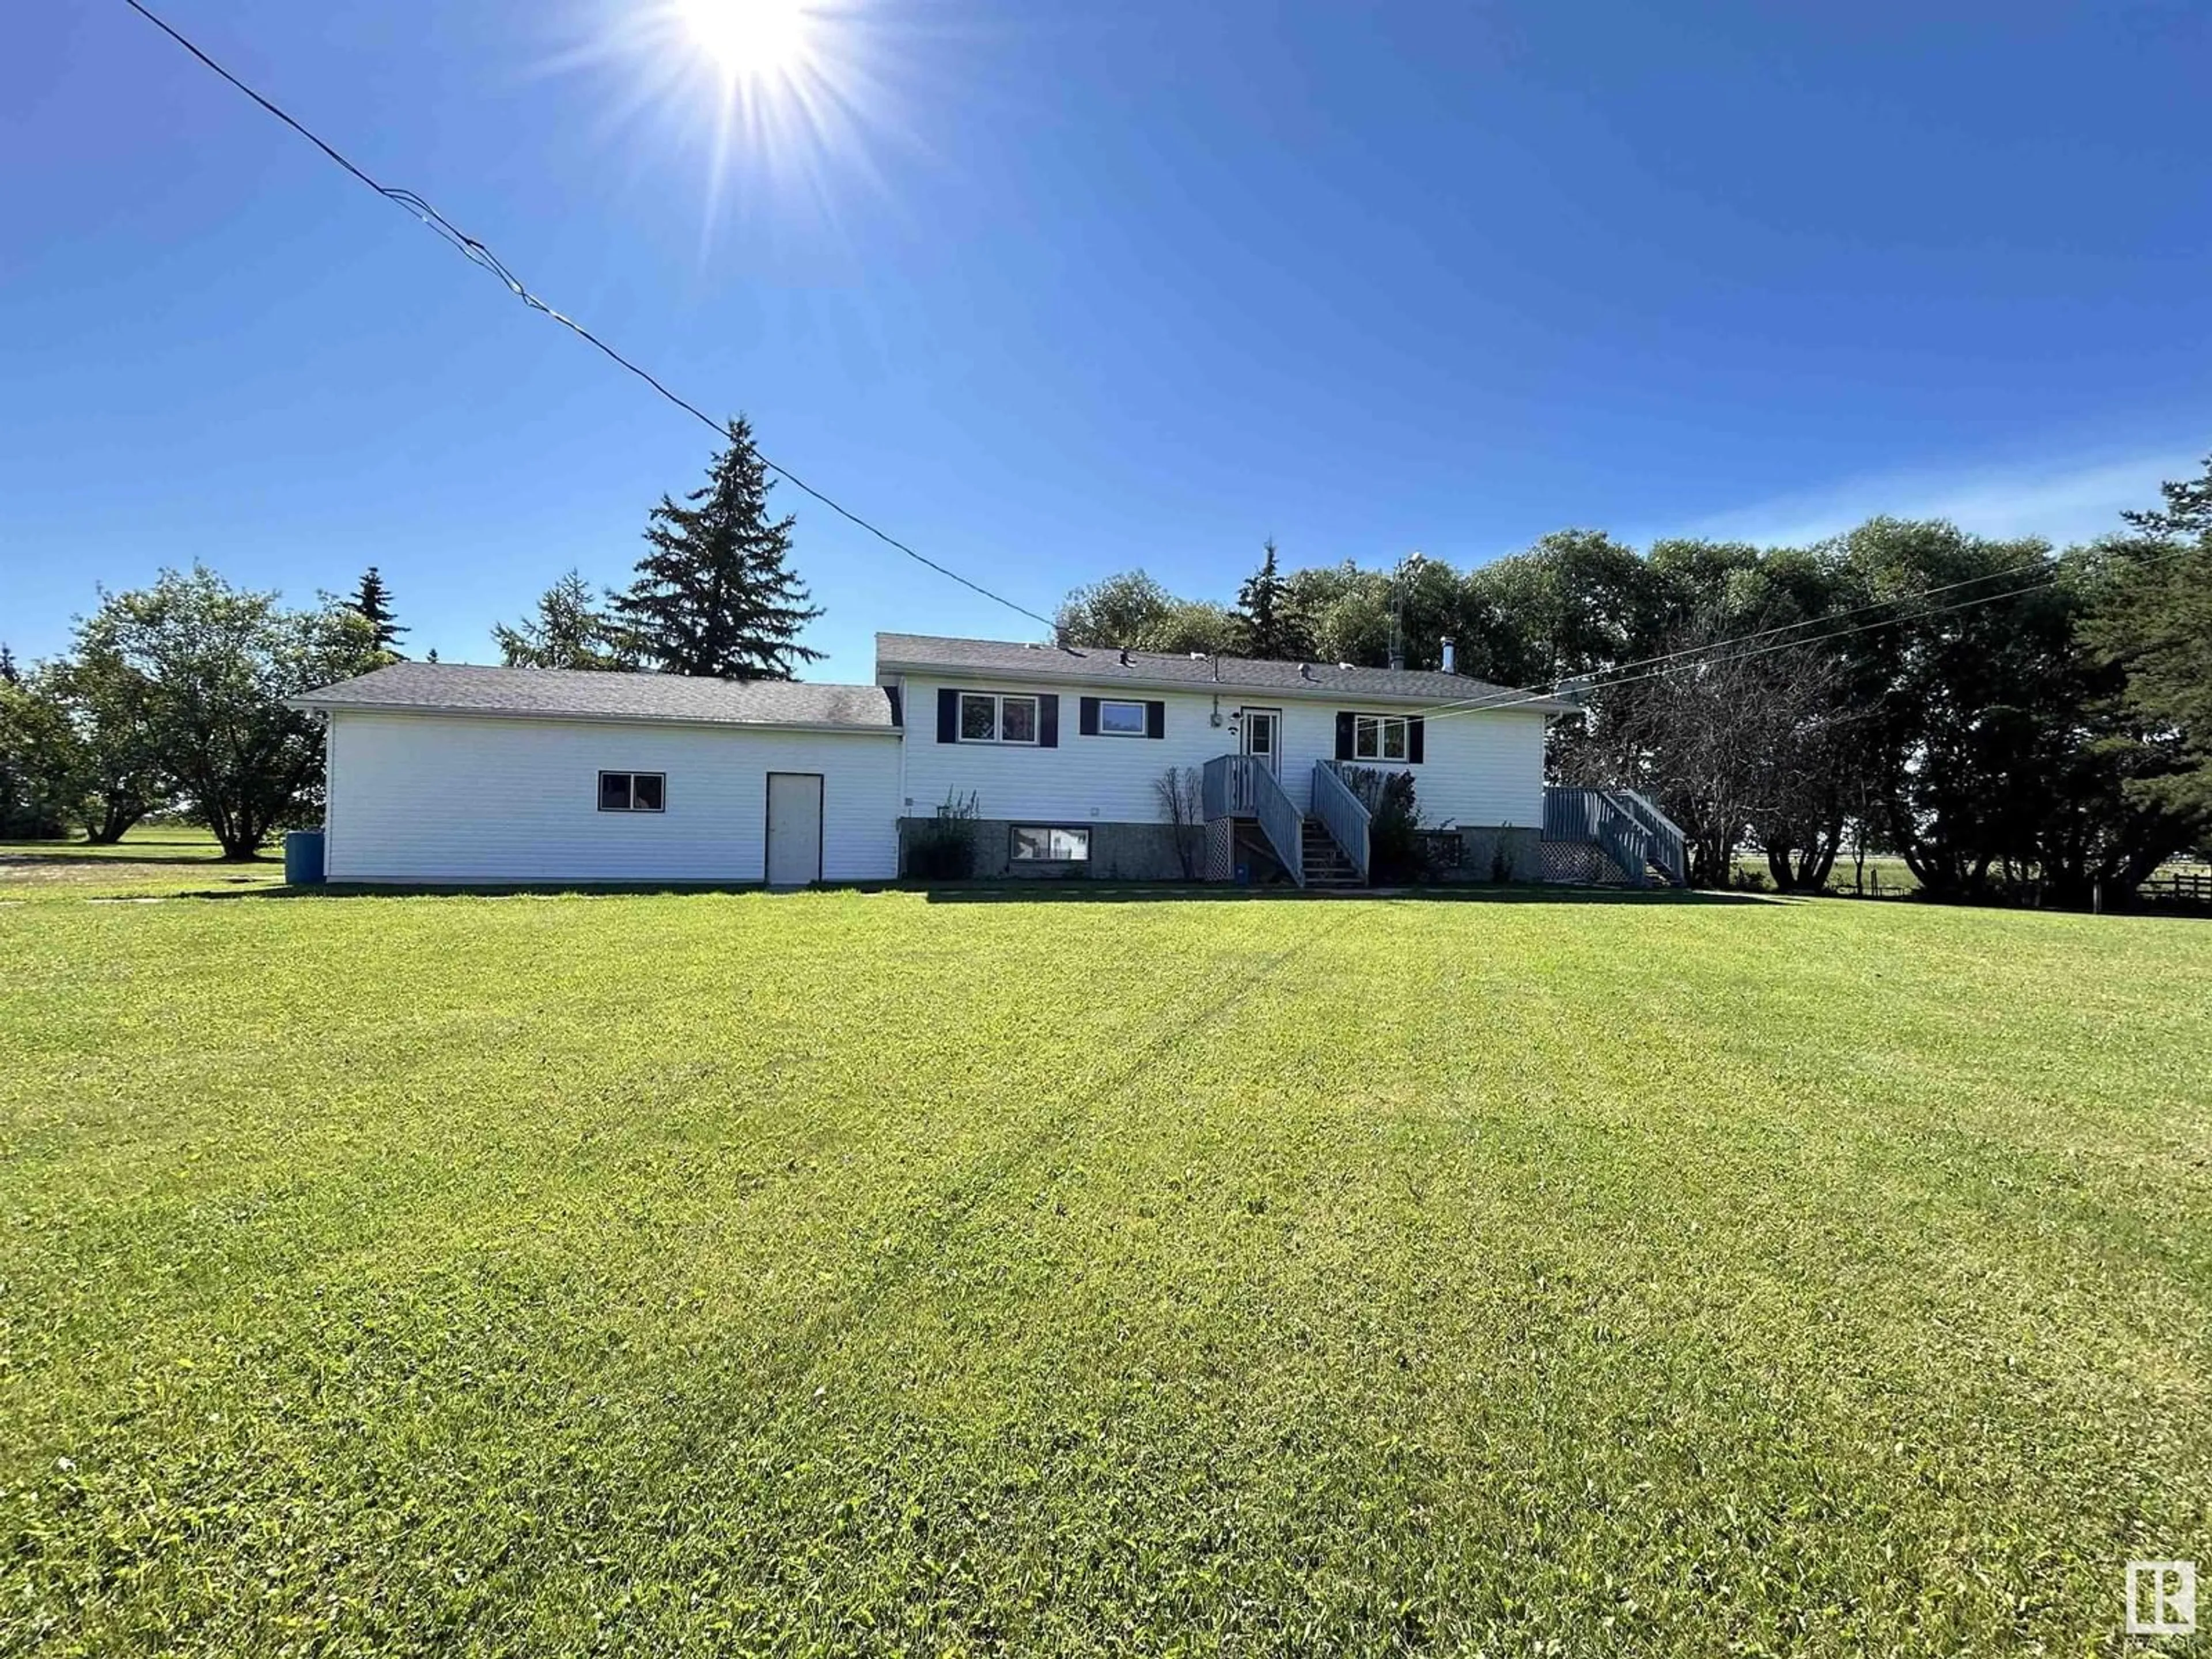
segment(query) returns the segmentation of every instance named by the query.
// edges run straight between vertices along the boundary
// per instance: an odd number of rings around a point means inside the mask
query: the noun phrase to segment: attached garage
[[[295,704],[329,717],[325,871],[330,881],[414,884],[559,882],[804,883],[890,879],[896,874],[900,749],[896,694],[879,687],[724,681],[658,675],[500,669],[405,662],[322,690]]]

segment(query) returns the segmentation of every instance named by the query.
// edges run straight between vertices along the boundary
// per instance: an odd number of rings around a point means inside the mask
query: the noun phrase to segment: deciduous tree
[[[1055,612],[1054,637],[1058,644],[1079,648],[1157,649],[1148,642],[1177,602],[1156,580],[1139,568],[1107,577],[1097,583],[1071,590]]]
[[[1813,646],[1757,654],[1729,647],[1735,634],[1713,616],[1673,638],[1668,649],[1694,653],[1646,679],[1620,688],[1605,720],[1577,757],[1592,781],[1635,788],[1651,796],[1684,831],[1693,884],[1713,886],[1732,885],[1736,850],[1758,823],[1782,823],[1821,809],[1826,754],[1849,712],[1837,697],[1841,676],[1834,661]],[[1838,835],[1830,831],[1803,875],[1825,879]]]
[[[83,624],[87,635],[145,687],[145,710],[155,746],[185,805],[213,830],[227,859],[251,858],[275,829],[302,807],[322,782],[323,741],[319,720],[286,707],[287,699],[366,671],[382,660],[366,619],[343,604],[329,603],[310,611],[285,610],[276,593],[234,589],[210,571],[197,566],[189,574],[166,570],[150,589],[103,595],[100,609]]]
[[[1055,614],[1054,639],[1058,644],[1076,648],[1112,648],[1177,653],[1229,654],[1239,650],[1239,623],[1228,609],[1211,602],[1176,599],[1142,569],[1118,574],[1091,586],[1070,591]]]
[[[53,692],[49,677],[40,672],[26,677],[19,672],[12,678],[0,678],[0,839],[57,839],[65,836],[82,811],[82,753],[68,711]]]
[[[164,749],[164,735],[154,715],[154,687],[140,669],[127,660],[119,645],[113,614],[105,608],[79,623],[73,653],[47,671],[52,692],[70,721],[76,742],[78,792],[87,840],[94,844],[115,844],[132,827],[173,797],[177,785]]]

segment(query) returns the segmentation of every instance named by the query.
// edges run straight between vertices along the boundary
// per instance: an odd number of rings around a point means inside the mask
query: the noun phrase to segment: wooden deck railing
[[[1202,811],[1207,822],[1226,817],[1250,816],[1252,810],[1248,775],[1251,762],[1249,756],[1224,755],[1206,761],[1201,770]]]
[[[1202,810],[1208,823],[1224,817],[1254,817],[1258,819],[1273,851],[1297,884],[1304,885],[1303,819],[1264,758],[1246,755],[1224,755],[1206,761],[1201,771]]]
[[[1370,880],[1370,835],[1371,812],[1340,763],[1325,758],[1315,761],[1310,798],[1313,814],[1320,819],[1357,872],[1359,881],[1364,885]]]
[[[1592,844],[1601,848],[1632,885],[1648,886],[1652,865],[1662,870],[1672,884],[1686,885],[1686,849],[1681,831],[1646,799],[1634,793],[1599,788],[1546,787],[1543,837],[1546,842]]]
[[[1647,797],[1635,791],[1613,791],[1618,801],[1651,837],[1648,851],[1651,862],[1664,871],[1674,885],[1687,886],[1687,856],[1685,833]]]

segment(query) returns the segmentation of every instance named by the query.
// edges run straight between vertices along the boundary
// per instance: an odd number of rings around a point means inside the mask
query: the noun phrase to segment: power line
[[[465,256],[495,276],[515,298],[565,327],[672,404],[726,439],[731,436],[726,428],[580,324],[540,300],[482,242],[463,232],[416,192],[380,182],[295,117],[229,70],[139,0],[123,1],[213,73],[319,149],[329,160],[376,194],[405,209]],[[748,443],[745,447],[764,468],[883,543],[927,568],[996,603],[1053,629],[1054,621],[933,560],[811,485]]]
[[[1720,652],[1781,630],[1768,629],[1618,666],[1625,669],[1654,662],[1662,665],[1635,674],[1610,673],[1575,684],[1576,693],[1613,688],[1661,678],[1680,666],[1698,667],[1725,665],[1809,644],[1818,644],[1874,629],[1924,620],[2057,586],[2068,576],[2064,569],[2055,569],[2042,580],[1996,593],[1986,594],[1802,638],[1782,641],[1752,650],[1702,658],[1694,663],[1677,663],[1675,659],[1694,653]],[[1413,711],[1422,717],[1443,719],[1550,701],[1561,695],[1556,689],[1525,688],[1500,693],[1498,701],[1472,699],[1460,704],[1438,705],[1436,710]],[[2179,547],[2162,554],[2145,556],[2136,562],[2139,565],[2155,564],[2194,554],[2196,548]],[[1852,608],[1815,621],[1829,620],[1907,601],[1892,600]],[[1926,591],[1920,598],[1972,584],[1960,581]],[[2023,565],[1991,574],[2016,574],[2039,565]]]
[[[1723,665],[1785,650],[1972,608],[1978,605],[2054,586],[2063,575],[2057,575],[1998,594],[1983,595],[1900,616],[1887,617],[1817,635],[1767,644],[1753,650],[1707,657],[1686,663],[1668,660],[1639,673],[1596,677],[1573,684],[1574,694],[1636,684],[1665,677],[1679,669]],[[1464,707],[1451,707],[1431,717],[1442,719],[1552,700],[1559,692],[1544,691],[1528,695],[1508,694],[1510,700]],[[1753,634],[1740,640],[1720,641],[1696,649],[1712,652],[1760,636]]]
[[[1880,599],[1721,640],[1613,665],[1608,672],[1663,663],[1807,628],[1820,626],[1844,618],[1916,601],[2008,576],[2049,568],[2046,560],[2038,557],[1982,574],[1922,590],[1914,594]],[[1492,705],[1487,695],[1441,703],[1420,713],[1452,713],[1466,708],[1470,713]],[[1538,687],[1510,688],[1499,695],[1513,696],[1540,691]],[[2007,592],[1988,596],[1993,599],[2008,597]],[[1813,643],[1809,638],[1792,643]]]

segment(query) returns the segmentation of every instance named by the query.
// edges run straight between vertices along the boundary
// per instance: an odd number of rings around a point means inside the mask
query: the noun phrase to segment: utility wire
[[[1574,695],[1658,678],[1680,668],[1719,665],[1883,628],[1924,620],[2057,586],[2069,574],[2059,568],[2041,580],[1999,592],[1971,597],[1948,605],[1923,609],[1798,639],[1784,640],[1753,649],[1708,657],[1686,664],[1674,660],[1690,653],[1681,651],[1619,665],[1623,669],[1655,662],[1661,665],[1632,675],[1613,672],[1572,684]],[[1420,717],[1441,719],[1552,701],[1565,694],[1556,690],[1526,688],[1498,693],[1496,700],[1470,699],[1461,704],[1438,705],[1437,711],[1411,711]],[[1696,653],[1717,652],[1764,637],[1779,630],[1767,629],[1690,649]],[[2138,565],[2157,564],[2195,553],[2196,548],[2183,547],[2136,560]],[[1970,584],[1961,581],[1928,590],[1920,598]],[[1844,617],[1875,607],[1861,606],[1832,615]],[[2036,566],[2021,566],[1993,574],[2016,574]],[[1883,605],[1912,603],[1909,599],[1880,602]]]
[[[212,72],[319,149],[325,156],[369,190],[407,210],[466,258],[494,274],[516,298],[565,327],[674,405],[728,440],[729,429],[580,324],[540,300],[483,243],[458,228],[424,198],[410,191],[380,182],[295,117],[229,70],[139,0],[123,0],[125,3]],[[767,470],[898,552],[975,592],[1051,629],[1054,620],[990,589],[925,555],[814,487],[748,443],[751,454]]]
[[[1869,602],[1731,637],[1613,665],[1608,673],[1675,660],[1803,629],[1819,627],[1850,617],[1923,600],[1934,596],[2013,575],[2048,569],[2048,562],[2039,557],[1981,574],[1921,590],[1915,593]],[[1453,713],[1464,708],[1471,712],[1495,705],[1487,701],[1493,695],[1516,696],[1540,690],[1534,686],[1516,688],[1438,704],[1420,713]],[[2022,588],[1988,596],[1993,599],[2009,596],[2009,592],[2030,591]],[[1812,643],[1818,635],[1790,643]]]

